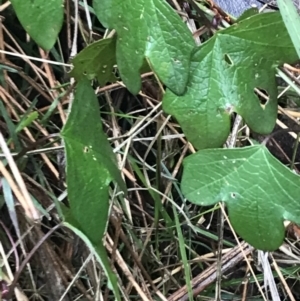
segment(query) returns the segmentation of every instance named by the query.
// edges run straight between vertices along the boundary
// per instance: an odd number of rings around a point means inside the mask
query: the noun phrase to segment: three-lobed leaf
[[[271,155],[265,146],[258,145],[236,149],[211,149],[203,150],[186,158],[184,162],[184,172],[181,186],[184,196],[193,203],[204,206],[212,205],[220,201],[225,202],[228,208],[229,217],[233,226],[238,234],[257,249],[266,250],[276,250],[281,244],[284,237],[284,229],[283,220],[288,220],[300,224],[300,177],[287,168]]]
[[[28,1],[20,0],[11,0],[12,5],[20,22],[26,31],[37,44],[41,47],[46,50],[50,50],[54,45],[63,23],[63,13],[64,11],[63,0],[51,0],[47,1],[43,0],[32,0]]]
[[[225,142],[230,131],[231,113],[236,112],[242,116],[253,131],[263,134],[269,133],[274,127],[277,114],[277,88],[275,78],[275,66],[285,62],[293,62],[298,58],[279,13],[267,13],[256,15],[217,33],[214,37],[197,49],[192,57],[189,80],[186,94],[178,96],[168,89],[163,100],[163,107],[166,112],[172,115],[177,119],[189,141],[198,149],[214,147],[219,147]],[[255,93],[255,88],[265,91],[270,98],[265,105],[261,105],[260,101]]]
[[[145,57],[148,59],[151,66],[161,81],[169,87],[175,94],[183,94],[188,80],[189,72],[190,58],[194,43],[192,36],[183,22],[170,6],[163,0],[139,0],[131,2],[120,0],[94,0],[93,5],[97,16],[104,26],[115,29],[117,33],[117,44],[116,51],[118,67],[122,78],[128,89],[133,93],[138,93],[141,87],[140,71]]]

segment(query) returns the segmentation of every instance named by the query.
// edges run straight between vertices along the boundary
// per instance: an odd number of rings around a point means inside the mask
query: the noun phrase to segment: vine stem
[[[222,200],[219,204],[220,208],[218,212],[218,245],[217,260],[216,279],[215,300],[217,301],[221,301],[221,292],[222,272],[222,251],[223,247],[224,227],[224,223],[225,219],[223,211],[224,211],[224,203]],[[240,115],[236,115],[236,116],[231,134],[227,140],[227,144],[226,142],[228,148],[232,148],[235,146],[238,134],[239,129],[242,122],[242,118]]]
[[[297,128],[291,129],[281,129],[274,132],[269,135],[265,138],[261,144],[265,146],[266,146],[270,139],[274,137],[276,135],[283,132],[293,132],[300,133],[300,129],[298,126]]]

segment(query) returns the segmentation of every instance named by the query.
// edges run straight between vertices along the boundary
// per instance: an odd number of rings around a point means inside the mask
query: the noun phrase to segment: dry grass
[[[218,239],[218,214],[221,204],[211,208],[198,207],[187,202],[182,195],[179,187],[183,159],[195,151],[187,141],[177,123],[162,112],[161,101],[164,91],[151,73],[143,75],[143,90],[136,96],[131,95],[120,82],[97,88],[103,123],[117,158],[129,191],[127,198],[110,191],[110,197],[112,206],[105,244],[113,268],[118,277],[118,281],[123,300],[188,300],[187,287],[191,288],[196,296],[194,300],[215,300],[215,289],[222,273],[221,291],[223,300],[267,300],[270,295],[270,288],[264,288],[264,276],[274,282],[282,300],[300,300],[299,272],[300,254],[298,241],[299,229],[294,225],[290,225],[284,245],[265,260],[265,273],[260,261],[263,254],[259,254],[236,236],[227,219],[226,212],[221,208],[225,218],[222,245]],[[27,36],[16,20],[7,1],[0,10],[6,19],[0,23],[0,64],[1,68],[0,105],[0,143],[2,151],[0,165],[1,174],[0,224],[1,290],[3,299],[8,299],[8,290],[12,300],[113,300],[104,273],[86,245],[68,229],[63,227],[55,206],[56,201],[67,203],[67,194],[64,179],[63,148],[58,134],[66,121],[69,102],[72,98],[71,84],[66,75],[71,66],[66,63],[72,51],[72,40],[76,38],[80,46],[87,36],[102,36],[102,31],[90,32],[85,25],[78,37],[74,37],[70,26],[65,26],[54,51],[49,54],[38,48]],[[281,159],[290,162],[292,158],[291,138],[287,135],[272,138],[271,146],[275,154]],[[280,107],[278,124],[282,127],[292,127],[298,123],[299,113],[289,106],[290,100],[284,108]],[[240,144],[246,144],[249,137],[248,129],[238,124],[233,133]],[[66,19],[80,19],[86,26],[87,20],[82,7],[76,17],[67,5]],[[23,122],[35,111],[38,117],[29,124]],[[287,66],[285,70],[295,76],[298,71]],[[282,93],[289,99],[293,97],[286,88]],[[272,265],[268,274],[268,261]]]

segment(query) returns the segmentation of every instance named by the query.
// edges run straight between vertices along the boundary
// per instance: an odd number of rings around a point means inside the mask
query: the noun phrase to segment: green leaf
[[[111,181],[115,181],[125,193],[127,188],[121,177],[114,154],[103,131],[97,99],[88,79],[82,79],[78,84],[76,89],[74,102],[66,124],[63,129],[61,134],[64,139],[65,144],[67,168],[67,175],[68,197],[70,206],[69,210],[62,206],[65,220],[65,224],[84,240],[89,247],[96,255],[104,270],[109,281],[110,286],[114,293],[116,300],[121,301],[118,289],[116,277],[111,269],[105,249],[102,243],[102,239],[105,232],[108,220],[109,200],[109,196],[108,191]]]
[[[103,131],[100,116],[99,108],[95,94],[88,80],[84,79],[78,83],[75,95],[74,102],[66,124],[63,129],[61,135],[64,137],[67,163],[67,176],[68,194],[72,217],[76,220],[81,230],[90,240],[93,244],[97,244],[101,241],[106,228],[108,216],[109,200],[108,189],[112,180],[116,181],[123,190],[126,191],[125,185],[121,177],[120,172],[117,166],[116,159],[109,144],[106,136]]]
[[[283,220],[288,220],[300,224],[300,177],[287,168],[271,155],[265,146],[257,145],[254,146],[236,149],[211,149],[203,150],[186,158],[184,162],[184,172],[181,187],[186,198],[197,205],[205,206],[212,205],[220,201],[225,202],[228,208],[230,220],[237,233],[245,240],[258,249],[265,250],[275,250],[281,245],[284,238],[284,229]]]
[[[294,4],[292,0],[278,0],[277,3],[284,22],[296,50],[299,58],[300,58],[300,30],[299,32],[300,24],[300,17]]]
[[[245,19],[253,16],[259,13],[259,12],[258,8],[253,8],[255,7],[248,9],[245,11],[243,13],[237,20],[236,22],[239,22]]]
[[[277,90],[275,78],[275,66],[285,62],[292,62],[296,60],[297,56],[288,34],[279,13],[265,13],[248,18],[218,33],[194,53],[191,64],[189,81],[187,87],[187,92],[182,96],[177,96],[168,90],[163,98],[163,109],[177,119],[190,142],[198,149],[217,147],[221,146],[226,140],[230,130],[231,113],[236,112],[241,115],[252,130],[258,133],[265,134],[271,132],[275,124],[277,113]],[[262,106],[254,91],[255,87],[267,92],[269,99],[266,105]]]
[[[46,50],[50,50],[54,45],[63,23],[63,12],[64,8],[63,4],[63,0],[51,0],[47,1],[43,0],[32,0],[28,1],[20,0],[11,0],[13,7],[20,22],[26,31],[31,37],[38,45]]]
[[[128,1],[112,0],[94,0],[93,5],[97,16],[104,26],[110,28],[114,28],[117,32],[117,49],[116,53],[118,66],[122,79],[130,91],[135,94],[139,92],[141,85],[140,71],[145,57],[149,60],[151,66],[162,82],[168,86],[175,94],[183,94],[188,80],[190,58],[194,43],[192,36],[183,22],[170,6],[163,0],[139,0],[128,3]]]
[[[74,77],[78,81],[85,77],[91,80],[97,78],[98,82],[103,86],[108,82],[115,82],[116,78],[113,72],[113,67],[116,63],[116,40],[113,38],[109,38],[107,39],[103,39],[92,44],[83,49],[72,61],[74,67],[70,73],[70,76]]]

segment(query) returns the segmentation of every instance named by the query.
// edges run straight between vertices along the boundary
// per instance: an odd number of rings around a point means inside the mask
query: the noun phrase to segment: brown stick
[[[250,254],[254,248],[249,245],[245,242],[243,242],[239,245],[238,245],[225,255],[223,257],[221,270],[222,274],[230,268],[234,266],[239,262],[243,260],[244,256]],[[217,262],[216,262],[210,266],[210,267],[194,278],[192,279],[192,283],[193,295],[194,297],[200,294],[207,286],[216,281]],[[184,301],[188,300],[187,286],[184,286],[174,293],[169,297],[168,296],[168,301]]]

